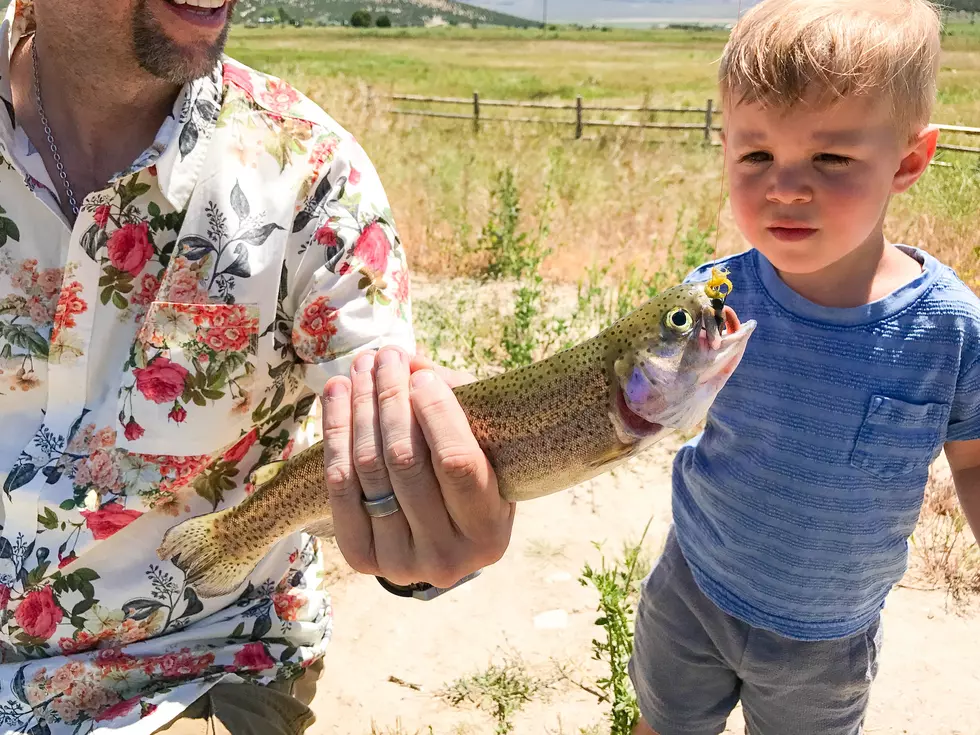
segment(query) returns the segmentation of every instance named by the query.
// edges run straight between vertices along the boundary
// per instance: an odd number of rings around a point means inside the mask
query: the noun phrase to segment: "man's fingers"
[[[410,369],[412,373],[422,370],[432,370],[452,388],[468,383],[475,382],[476,378],[468,373],[461,371],[453,370],[437,364],[427,357],[416,355],[411,358]]]
[[[369,352],[359,355],[353,362],[351,380],[352,386],[353,466],[365,499],[377,500],[392,494],[393,487],[384,456],[384,440],[381,428],[377,393],[375,381],[375,354]],[[402,560],[410,557],[411,535],[409,525],[404,513],[400,511],[383,517],[370,518],[374,542],[374,549],[378,566],[387,569],[389,559]]]
[[[481,544],[490,536],[505,534],[499,539],[499,544],[490,544],[488,553],[503,553],[509,539],[514,507],[500,497],[493,469],[475,438],[464,413],[450,387],[433,370],[420,370],[412,375],[412,403],[414,412],[428,443],[434,471],[440,483],[447,509],[464,536]]]
[[[432,570],[446,569],[447,576],[453,571],[459,551],[457,533],[450,520],[438,481],[432,469],[429,450],[420,427],[413,415],[409,387],[409,360],[407,354],[397,348],[383,348],[377,356],[375,378],[385,461],[391,483],[411,532],[411,549],[383,549],[379,527],[374,527],[379,566],[395,574],[416,575]],[[440,572],[438,579],[429,578],[425,580],[441,586],[445,580]],[[414,550],[415,565],[409,565]]]
[[[342,376],[331,379],[326,385],[322,399],[323,407],[322,421],[325,483],[329,496],[337,544],[348,563],[356,571],[367,574],[376,574],[378,567],[374,551],[371,521],[361,504],[362,492],[353,468],[352,451],[352,435],[351,384],[348,378]]]

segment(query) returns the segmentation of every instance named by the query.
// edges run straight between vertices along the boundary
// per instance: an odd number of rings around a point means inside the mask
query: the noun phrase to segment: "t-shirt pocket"
[[[205,304],[156,301],[151,304],[131,349],[124,371],[118,395],[117,446],[133,453],[179,456],[210,454],[229,445],[252,427],[250,396],[253,388],[258,340],[259,308],[257,304]]]
[[[951,407],[942,403],[914,403],[882,395],[873,395],[857,436],[850,458],[850,465],[877,477],[888,478],[899,476],[928,466],[941,452]]]

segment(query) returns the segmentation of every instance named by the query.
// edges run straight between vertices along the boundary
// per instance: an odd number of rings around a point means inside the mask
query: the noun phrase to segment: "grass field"
[[[700,145],[701,133],[672,132],[600,134],[589,128],[589,140],[573,141],[571,127],[488,124],[477,137],[467,122],[399,117],[387,113],[394,104],[383,96],[393,92],[470,98],[476,89],[484,99],[571,100],[579,93],[586,100],[655,106],[700,105],[717,96],[713,82],[725,35],[717,31],[544,31],[447,29],[357,30],[349,29],[234,29],[228,52],[243,62],[286,79],[311,96],[362,142],[380,171],[415,270],[441,275],[462,275],[473,270],[471,254],[488,214],[496,172],[508,168],[514,171],[523,209],[532,228],[549,190],[550,227],[547,243],[554,251],[542,267],[544,275],[579,280],[590,263],[655,270],[663,261],[667,245],[692,229],[708,232],[720,216],[719,253],[744,248],[721,198],[720,148]],[[966,272],[972,269],[976,211],[980,202],[980,180],[975,174],[976,156],[946,153],[941,158],[956,165],[933,168],[912,192],[896,201],[888,222],[888,237],[924,246]],[[952,25],[945,40],[936,123],[980,126],[980,25]],[[975,137],[944,135],[944,141],[966,145],[980,143]],[[439,107],[441,111],[467,112],[466,108]],[[622,114],[622,119],[641,120],[634,114]],[[663,114],[655,119],[683,119]]]

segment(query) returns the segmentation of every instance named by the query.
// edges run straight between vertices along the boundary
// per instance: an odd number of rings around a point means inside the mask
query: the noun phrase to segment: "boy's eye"
[[[740,163],[764,163],[772,160],[772,154],[762,151],[755,151],[742,156],[739,160]]]
[[[817,161],[835,166],[845,166],[849,165],[852,159],[845,156],[830,154],[819,154],[816,158]]]

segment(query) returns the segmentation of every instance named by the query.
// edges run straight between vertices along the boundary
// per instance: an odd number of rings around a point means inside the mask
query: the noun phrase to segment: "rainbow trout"
[[[741,323],[724,301],[732,286],[723,270],[716,270],[709,281],[677,285],[658,295],[585,342],[533,364],[453,388],[473,432],[495,472],[501,496],[509,501],[524,501],[562,491],[605,472],[654,444],[672,431],[692,427],[700,421],[740,361],[756,322]],[[324,487],[323,443],[319,442],[285,460],[260,468],[252,475],[256,490],[237,506],[184,521],[167,531],[157,554],[182,569],[200,597],[225,595],[237,589],[278,540],[301,529],[325,538],[333,535],[330,503]]]

